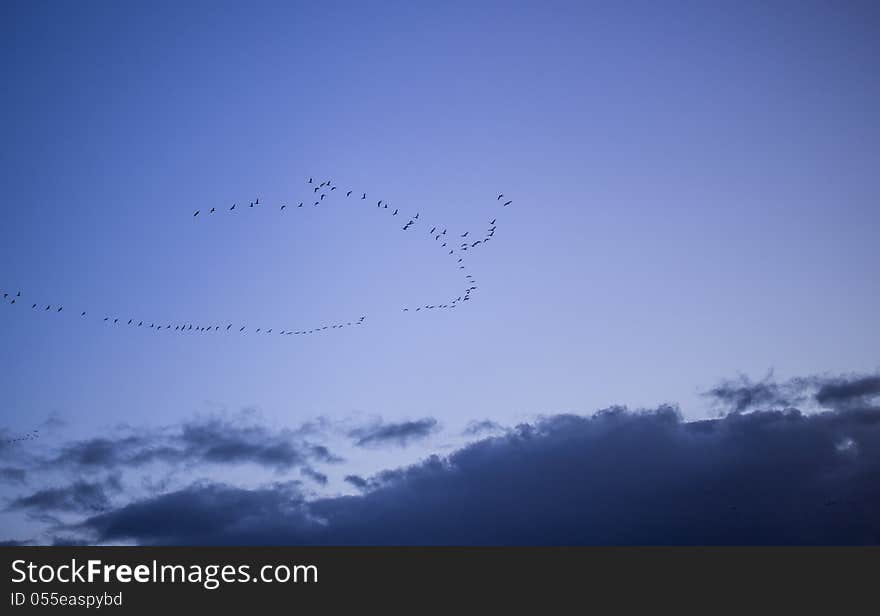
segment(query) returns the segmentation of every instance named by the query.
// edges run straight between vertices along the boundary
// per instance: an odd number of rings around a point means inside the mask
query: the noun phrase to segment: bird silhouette
[[[230,208],[229,207],[230,211],[234,210],[236,206],[236,204],[233,204]]]
[[[469,232],[465,232],[465,233],[461,235],[462,238],[467,237]]]
[[[346,197],[350,197],[352,193],[352,191],[350,190],[346,193]]]
[[[395,209],[392,215],[395,216],[398,214],[398,209]]]
[[[496,201],[499,200],[505,196],[503,194],[499,194],[496,198]]]
[[[298,208],[304,207],[303,206],[303,202],[301,202],[298,204]]]
[[[510,200],[508,201],[503,204],[505,207],[510,205],[512,202],[512,200]]]
[[[363,193],[363,194],[361,198],[362,200],[366,199],[366,193]]]
[[[214,207],[212,207],[210,211],[210,213],[215,213],[215,211],[216,211]]]
[[[200,211],[198,209],[196,212],[195,210],[194,217],[195,217],[199,215]]]
[[[286,205],[281,205],[280,210],[282,210],[283,211],[286,207]]]

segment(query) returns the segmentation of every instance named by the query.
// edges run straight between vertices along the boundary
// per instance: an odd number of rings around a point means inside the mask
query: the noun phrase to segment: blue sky
[[[724,378],[875,372],[880,341],[877,244],[880,147],[877,8],[870,3],[436,3],[95,3],[4,3],[0,55],[7,95],[1,101],[3,205],[0,209],[0,289],[66,308],[62,314],[33,314],[29,301],[0,310],[0,379],[2,426],[11,434],[26,432],[54,415],[65,422],[55,439],[88,438],[121,424],[158,428],[217,413],[253,412],[269,425],[292,429],[315,417],[334,422],[436,418],[441,428],[423,446],[347,452],[345,471],[366,475],[454,447],[467,423],[488,418],[507,426],[545,414],[678,403],[685,418],[711,414],[701,394]],[[457,233],[478,233],[498,217],[493,243],[467,255],[479,288],[469,305],[447,312],[401,313],[402,306],[439,303],[460,293],[460,277],[423,227],[403,233],[401,220],[375,209],[375,198]],[[307,337],[158,334],[102,324],[97,316],[301,328],[368,316],[364,325]],[[338,197],[327,207],[278,210],[280,203],[310,202],[309,176],[370,196],[366,202]],[[207,218],[205,212],[258,197],[265,209]],[[494,198],[501,191],[515,202],[504,210]]]

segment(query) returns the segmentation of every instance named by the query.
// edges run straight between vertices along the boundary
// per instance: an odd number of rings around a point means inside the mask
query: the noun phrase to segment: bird
[[[253,201],[251,202],[250,203],[249,207],[252,208],[254,207],[254,203]]]
[[[503,194],[499,194],[496,198],[496,201],[500,200],[504,195]]]
[[[45,311],[46,311],[50,310],[51,306],[49,305],[47,305],[45,309]]]
[[[233,204],[229,209],[231,211],[235,209],[236,205],[237,204]]]
[[[57,312],[61,312],[63,310],[63,306],[59,306],[57,310]]]
[[[319,189],[319,187],[315,187],[313,191],[313,193],[317,193]]]
[[[398,209],[395,209],[392,215],[395,216],[398,214]]]
[[[493,218],[491,222],[490,220],[490,225],[494,225],[496,221],[497,220]]]
[[[363,194],[361,198],[362,200],[366,199],[366,193],[363,193]]]
[[[314,202],[314,206],[318,206],[319,205],[319,201],[315,201],[317,202]]]
[[[414,218],[416,220],[418,220],[419,216],[419,213],[417,213]]]
[[[433,235],[436,229],[436,225],[434,228],[433,226],[430,232],[430,234],[432,234]]]
[[[332,191],[337,189],[337,187],[336,186],[332,186],[330,190]]]
[[[239,331],[242,332],[246,329],[245,328],[244,326],[242,327],[241,327]]]
[[[461,235],[462,238],[467,237],[467,236],[469,232],[465,232],[465,233]]]
[[[352,193],[352,191],[350,190],[346,193],[346,197],[350,197],[350,196]]]
[[[131,325],[133,320],[131,319],[130,318],[127,324],[130,325]]]
[[[322,193],[320,196],[320,200],[323,200],[325,196],[326,195]]]
[[[281,205],[280,210],[284,211],[283,210],[288,206],[284,205]]]
[[[81,318],[82,317],[86,316],[86,312],[84,310],[81,314]]]
[[[303,206],[303,202],[300,202],[298,205],[299,208],[302,208]]]
[[[257,205],[259,205],[259,198],[256,198],[255,203]]]
[[[195,217],[199,215],[200,211],[201,210],[197,210],[196,212],[195,210],[194,217]]]
[[[215,211],[216,211],[214,207],[212,207],[210,211],[210,213],[215,213]]]
[[[377,207],[381,207],[382,203],[382,200],[379,200],[377,203]]]
[[[506,207],[507,206],[511,204],[512,202],[512,200],[510,200],[506,202],[502,205]]]

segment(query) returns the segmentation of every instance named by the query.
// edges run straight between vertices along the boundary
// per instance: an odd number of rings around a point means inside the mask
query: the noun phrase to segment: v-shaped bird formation
[[[462,290],[444,301],[403,307],[402,312],[417,312],[432,310],[450,310],[471,300],[473,293],[478,290],[477,281],[468,269],[467,255],[492,240],[495,236],[497,216],[491,219],[484,234],[476,238],[468,231],[457,235],[442,225],[425,223],[418,212],[410,216],[404,216],[402,207],[392,206],[387,200],[378,199],[374,210],[387,215],[396,222],[399,218],[408,221],[400,227],[404,233],[420,228],[425,230],[433,245],[444,252],[462,277]],[[331,323],[310,327],[256,327],[250,324],[234,323],[200,323],[187,320],[161,320],[130,316],[122,316],[77,309],[65,313],[77,315],[80,320],[97,320],[109,327],[121,327],[140,328],[157,332],[280,335],[309,335],[361,325],[366,321],[366,315],[349,321]],[[358,191],[347,187],[343,190],[331,180],[319,181],[310,176],[306,182],[312,207],[325,207],[337,199],[350,200],[366,208],[371,203],[366,192]],[[271,206],[257,197],[245,204],[236,202],[226,207],[195,210],[192,217],[197,220],[219,215],[237,215],[243,210],[273,209],[280,214],[305,207],[306,200],[277,203]],[[17,291],[2,291],[3,303],[10,306],[23,306],[34,312],[58,314],[65,310],[64,305],[36,301]],[[514,202],[500,192],[494,200],[501,207],[506,208]]]

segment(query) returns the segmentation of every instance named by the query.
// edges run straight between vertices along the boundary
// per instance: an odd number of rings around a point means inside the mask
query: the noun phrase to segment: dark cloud
[[[327,485],[328,481],[328,478],[325,474],[321,473],[310,467],[302,467],[299,472],[304,476],[321,485]]]
[[[482,420],[480,421],[473,421],[469,423],[463,432],[464,435],[469,436],[473,436],[490,432],[500,432],[504,430],[503,426],[494,421],[488,420]]]
[[[366,489],[369,485],[368,481],[362,477],[358,475],[348,475],[344,477],[344,481],[355,487],[359,489]]]
[[[169,544],[213,544],[238,543],[246,537],[253,537],[253,542],[245,539],[244,543],[271,543],[270,536],[287,536],[291,533],[304,532],[314,524],[304,510],[304,501],[296,484],[285,483],[254,490],[241,490],[221,484],[199,483],[182,490],[132,504],[111,513],[93,516],[82,527],[95,531],[98,536],[117,539],[125,536],[136,538],[144,543]],[[296,524],[300,524],[304,527],[298,531]]]
[[[213,464],[236,464],[251,463],[281,471],[315,462],[337,462],[341,460],[325,447],[302,441],[289,431],[273,431],[261,425],[213,417],[184,423],[177,430],[148,431],[144,430],[112,437],[100,437],[66,444],[55,457],[45,462],[44,468],[77,468],[85,470],[141,466],[153,463],[162,463],[178,465]]]
[[[110,504],[109,494],[121,491],[121,486],[117,477],[112,477],[102,482],[91,482],[79,480],[67,486],[43,489],[26,496],[18,497],[11,501],[7,508],[8,511],[23,510],[37,514],[64,512],[92,513],[107,509]]]
[[[372,425],[356,428],[349,432],[349,436],[354,439],[356,445],[360,447],[379,447],[385,445],[405,446],[412,441],[426,438],[438,429],[438,423],[436,419],[430,418],[424,418],[419,420],[394,423],[384,423],[380,422]]]
[[[796,378],[778,383],[771,374],[760,381],[754,381],[745,376],[723,382],[704,394],[727,412],[741,412],[798,407],[806,403],[815,403],[821,408],[837,410],[877,410],[880,406],[871,403],[871,399],[880,395],[880,375],[855,375],[844,377],[817,376],[802,378]]]
[[[719,418],[686,423],[674,407],[661,407],[644,413],[614,407],[590,417],[558,415],[518,426],[502,436],[480,440],[446,457],[431,457],[415,466],[387,471],[367,479],[352,475],[345,480],[365,491],[358,495],[306,501],[290,484],[250,490],[214,483],[203,483],[127,505],[114,511],[93,516],[68,532],[102,542],[134,541],[144,544],[792,544],[868,544],[880,542],[880,423],[849,412],[803,413],[794,409],[729,414]]]
[[[854,405],[867,406],[870,399],[880,395],[880,376],[866,376],[864,377],[830,379],[820,385],[815,396],[816,401],[821,405],[831,408],[847,408]]]
[[[717,403],[725,412],[744,412],[752,410],[763,410],[775,408],[786,408],[795,406],[806,398],[805,389],[811,385],[811,379],[797,379],[793,381],[782,383],[777,383],[771,374],[760,381],[754,381],[745,376],[741,376],[737,379],[725,380],[704,394]]]
[[[9,467],[0,468],[0,482],[7,483],[21,484],[25,482],[27,471],[21,468]]]

